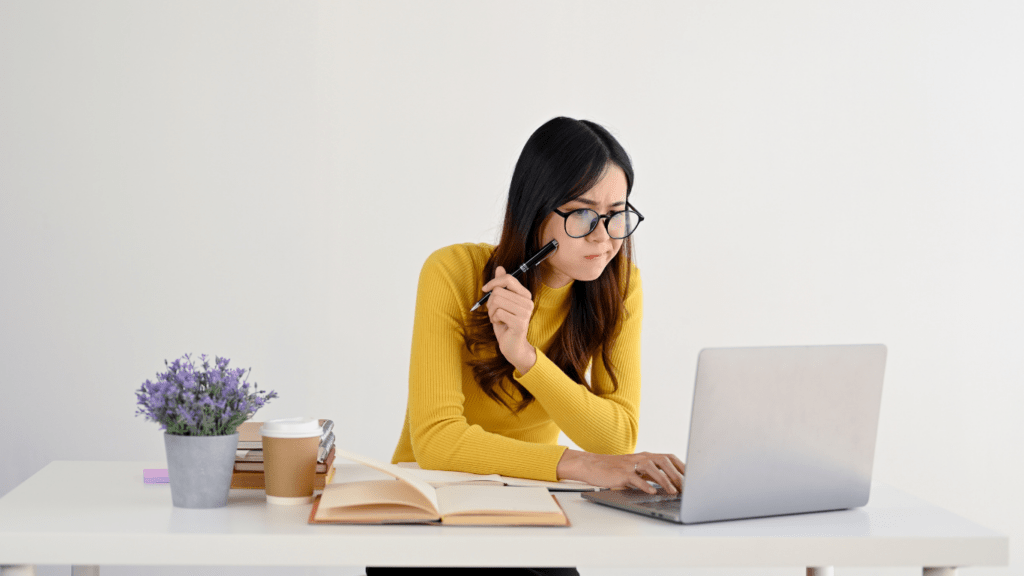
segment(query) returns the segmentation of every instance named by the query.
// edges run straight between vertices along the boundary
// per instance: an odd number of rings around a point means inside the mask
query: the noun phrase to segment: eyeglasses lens
[[[587,209],[573,211],[566,219],[565,226],[567,234],[572,237],[579,238],[587,235],[596,227],[598,220],[598,215],[595,211]]]
[[[608,220],[608,233],[613,238],[619,239],[624,238],[630,234],[635,226],[635,219],[631,218],[631,214],[628,210],[616,214]]]
[[[600,224],[601,216],[594,210],[582,209],[571,212],[565,221],[565,230],[568,235],[575,238],[580,238],[588,235]],[[631,210],[626,210],[615,214],[607,219],[607,230],[610,237],[617,239],[622,239],[632,234],[639,222],[637,215]]]

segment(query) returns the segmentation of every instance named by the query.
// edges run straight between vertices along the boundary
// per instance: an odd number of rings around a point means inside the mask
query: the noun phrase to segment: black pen
[[[543,247],[523,264],[511,273],[514,278],[518,279],[525,273],[536,266],[554,252],[558,246],[557,240],[552,240]],[[485,303],[489,298],[492,292],[487,292],[483,297],[474,304],[470,311],[474,311]]]

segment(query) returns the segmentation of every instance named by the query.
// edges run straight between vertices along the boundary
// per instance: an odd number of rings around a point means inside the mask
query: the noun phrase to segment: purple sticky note
[[[143,469],[144,477],[144,483],[149,484],[162,484],[169,483],[168,469]]]

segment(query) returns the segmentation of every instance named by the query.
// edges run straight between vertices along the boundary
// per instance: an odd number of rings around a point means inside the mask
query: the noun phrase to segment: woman
[[[648,478],[675,494],[682,481],[683,463],[672,454],[633,453],[637,437],[640,394],[640,337],[642,297],[639,273],[632,263],[630,236],[643,218],[628,201],[633,181],[632,165],[622,146],[602,127],[592,122],[560,117],[543,124],[527,141],[514,170],[499,245],[463,244],[440,249],[428,258],[420,274],[413,334],[407,414],[393,462],[418,462],[421,467],[549,480],[572,479],[604,487],[635,487],[654,494]],[[559,248],[535,269],[517,279],[509,273],[554,238]],[[562,431],[584,451],[570,449],[556,444]],[[469,311],[483,293],[492,292],[484,308]]]

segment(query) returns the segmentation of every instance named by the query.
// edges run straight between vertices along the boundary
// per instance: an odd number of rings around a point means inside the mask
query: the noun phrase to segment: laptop
[[[636,488],[583,493],[582,498],[608,506],[684,524],[844,509],[862,506],[868,502],[887,348],[882,344],[803,346],[704,349],[699,353],[692,408],[683,491],[671,496],[660,486],[657,495],[650,495]]]

